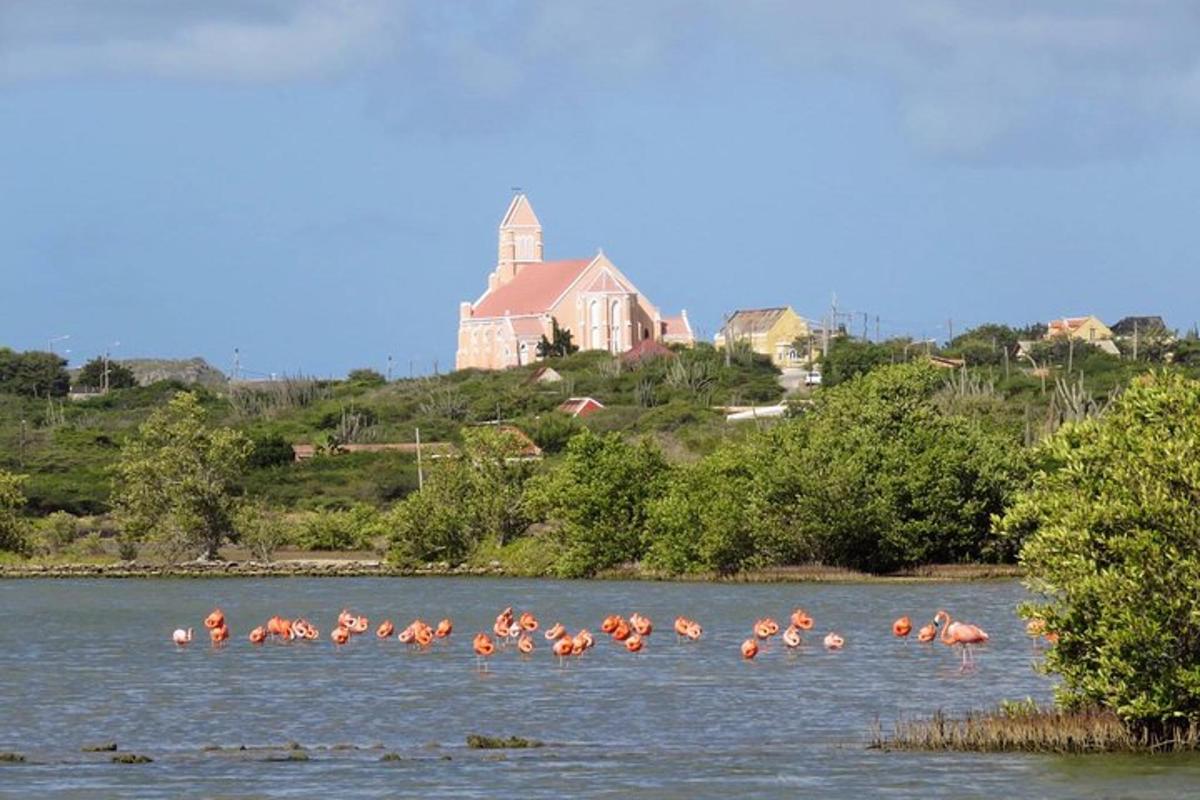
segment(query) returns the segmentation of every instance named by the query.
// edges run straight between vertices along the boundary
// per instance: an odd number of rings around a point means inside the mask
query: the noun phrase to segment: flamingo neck
[[[942,628],[940,632],[940,640],[945,644],[956,644],[955,638],[948,635],[951,624],[951,618],[949,614],[943,611],[936,615],[935,620],[942,619]]]

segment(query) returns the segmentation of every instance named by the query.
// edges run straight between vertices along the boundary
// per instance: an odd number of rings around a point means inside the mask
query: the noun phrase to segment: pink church
[[[537,360],[536,347],[542,336],[551,337],[552,319],[573,334],[573,343],[583,349],[600,349],[619,355],[645,340],[692,345],[695,340],[685,311],[676,317],[665,317],[602,252],[589,259],[543,261],[542,227],[525,194],[515,194],[500,224],[498,263],[488,279],[488,288],[476,302],[461,302],[456,368],[497,369],[527,364]]]

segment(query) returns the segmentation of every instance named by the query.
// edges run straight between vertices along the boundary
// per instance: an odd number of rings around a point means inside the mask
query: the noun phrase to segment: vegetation
[[[242,472],[252,444],[240,431],[208,427],[200,401],[195,395],[180,392],[139,427],[138,435],[123,446],[116,468],[117,482],[116,511],[127,536],[134,540],[153,539],[163,550],[176,556],[191,552],[213,559],[223,541],[235,535],[234,522],[238,501],[233,489]]]
[[[1042,599],[1022,611],[1056,634],[1059,642],[1046,656],[1045,669],[1061,676],[1057,699],[1067,708],[1100,707],[1134,725],[1155,731],[1181,723],[1200,724],[1200,640],[1193,634],[1200,615],[1200,539],[1200,382],[1169,374],[1157,374],[1135,381],[1103,416],[1066,426],[1036,450],[1041,468],[1000,524],[1008,535],[1026,540],[1021,555],[1033,589]]]
[[[133,371],[119,362],[101,357],[96,357],[86,363],[79,371],[76,382],[79,387],[95,391],[108,387],[109,390],[130,388],[137,385],[137,381]],[[104,379],[107,370],[107,381]]]
[[[553,521],[555,537],[563,550],[557,565],[558,574],[570,577],[585,576],[622,563],[639,560],[645,552],[646,541],[643,533],[649,502],[660,495],[668,466],[659,449],[646,440],[631,444],[615,434],[599,435],[586,431],[569,441],[564,460],[557,468],[534,478],[526,493],[526,503],[533,517]]]
[[[70,380],[66,369],[67,361],[55,354],[47,352],[29,351],[18,353],[8,348],[0,347],[0,393],[12,394],[29,397],[63,397],[69,392]]]
[[[560,358],[568,356],[578,351],[578,346],[574,345],[572,341],[573,336],[570,330],[561,328],[558,323],[557,318],[552,318],[552,336],[548,339],[544,334],[536,347],[536,351],[539,358]]]
[[[871,734],[870,745],[874,749],[897,750],[995,752],[1031,752],[1061,754],[1193,751],[1200,749],[1200,727],[1193,723],[1182,726],[1165,735],[1149,729],[1132,729],[1113,712],[1094,709],[1078,710],[1048,709],[1027,701],[1001,704],[994,711],[969,713],[957,719],[939,712],[926,719],[898,721],[889,736],[878,725]]]
[[[25,504],[25,498],[22,492],[22,477],[0,470],[0,551],[23,553],[28,550],[27,525],[24,519],[19,516],[19,512]]]

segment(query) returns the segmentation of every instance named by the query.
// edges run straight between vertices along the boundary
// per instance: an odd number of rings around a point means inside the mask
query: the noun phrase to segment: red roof
[[[574,397],[568,399],[558,406],[558,410],[568,414],[574,417],[584,417],[589,415],[604,408],[603,404],[596,400],[590,397]]]
[[[682,316],[663,318],[663,335],[686,338],[691,336],[691,330],[687,320]]]
[[[473,317],[500,317],[506,315],[537,314],[549,311],[552,303],[559,298],[572,282],[578,278],[590,263],[591,259],[570,260],[527,263],[520,265],[517,274],[511,281],[485,294],[473,308]]]
[[[629,350],[620,355],[621,361],[628,364],[637,363],[645,359],[650,359],[660,357],[673,357],[674,353],[668,347],[653,339],[642,339]]]

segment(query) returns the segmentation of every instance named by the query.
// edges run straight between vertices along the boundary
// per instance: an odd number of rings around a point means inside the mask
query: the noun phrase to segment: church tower
[[[542,228],[538,219],[524,193],[516,193],[513,198],[500,224],[497,268],[495,273],[496,285],[502,285],[512,280],[523,264],[538,262],[542,261],[543,253]]]

